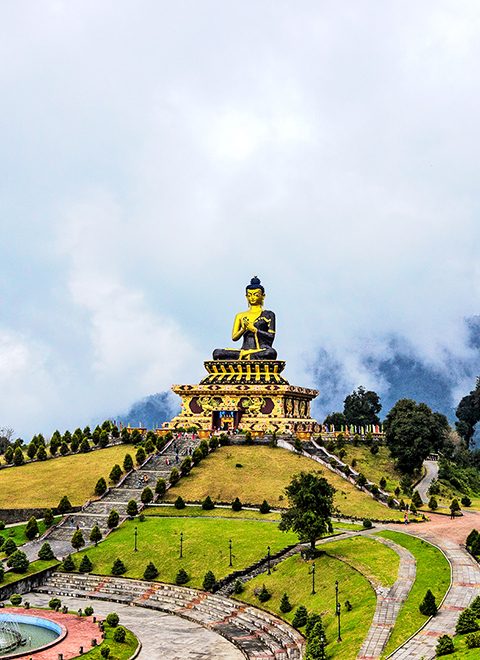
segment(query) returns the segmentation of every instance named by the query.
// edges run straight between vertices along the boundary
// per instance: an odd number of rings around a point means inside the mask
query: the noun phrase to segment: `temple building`
[[[276,332],[275,313],[264,309],[265,290],[259,279],[255,276],[246,288],[248,310],[237,314],[234,320],[232,341],[242,340],[241,348],[214,349],[213,359],[204,363],[207,374],[198,385],[173,385],[172,390],[182,398],[181,413],[165,425],[168,429],[197,427],[203,433],[219,430],[232,431],[236,429],[251,432],[254,437],[273,432],[294,434],[303,439],[320,432],[321,426],[310,416],[310,402],[318,395],[318,391],[289,384],[283,375],[286,362],[277,360],[277,353],[273,346]]]

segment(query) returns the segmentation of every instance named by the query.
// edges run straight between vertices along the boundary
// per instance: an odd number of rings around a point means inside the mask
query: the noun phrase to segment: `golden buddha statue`
[[[271,311],[263,309],[265,291],[258,277],[254,276],[246,289],[246,296],[249,308],[247,311],[241,312],[235,316],[232,333],[232,340],[237,341],[243,337],[242,349],[215,349],[213,353],[213,360],[276,360],[277,352],[272,346],[275,336],[275,314]]]

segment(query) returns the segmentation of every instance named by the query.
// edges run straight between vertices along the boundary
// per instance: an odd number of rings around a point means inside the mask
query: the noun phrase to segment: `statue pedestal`
[[[320,433],[320,426],[310,415],[310,403],[318,395],[319,391],[290,385],[281,374],[285,366],[285,362],[269,360],[254,360],[222,361],[205,361],[208,374],[198,385],[174,385],[171,389],[183,399],[181,413],[168,423],[168,429],[197,427],[202,435],[217,430],[232,431],[236,429],[251,432],[254,438],[267,433],[292,433],[303,439],[307,439],[311,433]]]

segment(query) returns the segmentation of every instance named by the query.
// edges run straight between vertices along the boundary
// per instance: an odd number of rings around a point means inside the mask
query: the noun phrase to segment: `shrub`
[[[47,509],[44,514],[44,523],[46,528],[51,527],[54,521],[54,516],[52,510],[53,509]]]
[[[122,560],[118,558],[117,558],[112,565],[111,574],[114,575],[119,576],[117,575],[122,575],[126,572],[126,568]]]
[[[118,626],[115,630],[113,634],[113,640],[116,642],[120,643],[124,643],[126,639],[126,629],[122,626]]]
[[[437,509],[438,507],[438,503],[435,497],[433,496],[431,496],[428,503],[428,506],[432,511]]]
[[[0,530],[4,530],[6,526],[6,525],[5,521],[1,520],[0,521]]]
[[[449,508],[450,508],[451,515],[454,516],[458,511],[459,513],[461,509],[458,500],[455,498],[453,498],[451,503]]]
[[[180,471],[182,476],[187,476],[190,474],[192,467],[192,460],[190,456],[186,456],[182,462],[180,466]]]
[[[94,543],[96,547],[97,546],[99,541],[102,539],[102,534],[100,528],[96,524],[92,529],[90,535],[89,540]]]
[[[55,559],[55,557],[52,549],[49,543],[48,542],[44,542],[40,549],[38,553],[38,558],[41,560],[50,560]]]
[[[61,605],[61,600],[57,597],[53,597],[49,602],[48,604],[49,608],[55,611],[57,611],[60,609]]]
[[[271,594],[266,587],[264,583],[258,595],[258,597],[259,601],[263,603],[268,601],[271,597]]]
[[[69,451],[68,444],[64,442],[63,441],[60,445],[60,452],[62,456],[65,456]]]
[[[3,563],[0,560],[0,584],[3,581],[4,577],[5,570],[4,569]]]
[[[138,507],[137,503],[134,499],[130,499],[128,503],[126,508],[126,512],[129,517],[133,517],[137,515],[138,513]]]
[[[79,568],[79,572],[84,573],[89,573],[93,570],[93,565],[91,561],[88,556],[88,555],[85,554],[82,558]]]
[[[75,563],[73,559],[70,554],[63,560],[62,566],[62,570],[65,572],[71,572],[75,571],[76,567]]]
[[[140,446],[137,450],[135,457],[135,458],[137,465],[141,465],[146,459],[146,453],[143,447]]]
[[[68,512],[71,512],[73,508],[66,494],[61,499],[57,507],[58,512],[63,515],[64,514]]]
[[[416,489],[413,493],[413,494],[411,499],[413,504],[418,508],[419,508],[424,505],[420,495]]]
[[[214,451],[218,448],[219,444],[218,438],[215,436],[213,436],[209,441],[209,447],[210,451]]]
[[[175,581],[177,585],[181,585],[186,584],[189,580],[190,579],[186,571],[182,568],[177,573]]]
[[[12,538],[8,538],[4,543],[2,548],[3,552],[7,555],[7,557],[11,555],[17,550],[17,546],[15,542]]]
[[[387,482],[385,477],[382,477],[379,482],[379,485],[382,490],[385,490],[386,486],[387,486]]]
[[[25,573],[28,569],[30,563],[26,555],[23,551],[17,550],[11,555],[10,555],[7,561],[7,565],[11,568],[13,572],[18,573]]]
[[[153,492],[151,488],[147,486],[143,489],[143,490],[141,494],[141,500],[143,504],[148,504],[152,502],[153,500]]]
[[[461,502],[462,506],[466,507],[470,507],[472,503],[471,499],[467,496],[466,495],[461,498]]]
[[[244,587],[243,582],[239,579],[237,578],[234,584],[233,591],[233,593],[237,595],[242,593],[244,591]]]
[[[204,457],[202,452],[198,447],[193,451],[192,456],[192,461],[195,466],[198,466],[201,461],[202,461]]]
[[[107,521],[107,526],[111,529],[113,529],[118,526],[119,520],[119,515],[117,511],[113,509],[112,509],[109,514]]]
[[[215,506],[209,495],[208,494],[202,503],[202,509],[205,510],[211,510],[215,508]]]
[[[145,569],[144,574],[143,576],[145,580],[153,580],[157,578],[159,574],[159,572],[155,565],[154,566],[153,562],[149,562]]]
[[[297,629],[306,625],[308,616],[308,612],[306,607],[303,605],[299,605],[296,610],[292,621],[292,625]]]
[[[379,448],[378,444],[372,444],[372,445],[370,448],[370,452],[373,456],[374,455],[378,454],[379,450]]]
[[[109,658],[110,656],[111,651],[109,646],[107,645],[102,646],[102,647],[100,652],[102,657],[105,658]]]
[[[22,596],[19,594],[12,594],[10,597],[10,602],[11,602],[13,606],[18,606],[21,604],[22,600]]]
[[[87,606],[86,608],[85,606],[84,612],[86,616],[92,616],[94,612],[94,608],[91,606]]]
[[[480,596],[477,596],[472,602],[470,605],[470,608],[474,613],[477,618],[480,617]]]
[[[132,470],[134,466],[132,457],[131,455],[127,453],[124,458],[123,463],[123,468],[125,472],[128,472]]]
[[[166,482],[163,478],[159,478],[157,481],[155,488],[155,492],[160,498],[163,497],[166,491]]]
[[[83,438],[83,439],[80,444],[79,449],[80,452],[83,453],[88,453],[91,449],[90,444],[87,438]]]
[[[373,526],[372,522],[370,519],[366,518],[364,519],[363,520],[363,528],[366,529],[371,529]]]
[[[112,468],[109,475],[109,479],[113,484],[117,484],[119,482],[122,475],[122,471],[121,467],[117,464],[115,464]]]
[[[321,617],[318,613],[313,612],[308,615],[306,624],[305,629],[305,634],[307,638],[311,638],[310,637],[315,626],[319,623],[323,625]]]
[[[209,448],[208,443],[205,439],[201,441],[199,445],[199,448],[202,453],[203,457],[205,458],[207,457],[209,453]]]
[[[120,622],[120,618],[116,612],[110,612],[110,614],[107,614],[107,618],[105,620],[110,627],[111,628],[116,628]]]
[[[439,638],[436,648],[436,656],[441,656],[450,654],[454,652],[454,646],[452,638],[447,635],[444,635]]]
[[[42,444],[38,449],[37,454],[37,459],[41,461],[43,461],[47,460],[48,456],[45,448]]]
[[[264,499],[262,503],[259,508],[260,513],[264,514],[268,514],[270,511],[270,506],[266,500]]]
[[[367,482],[366,476],[362,474],[364,473],[360,473],[357,478],[357,480],[356,480],[358,485],[363,488],[366,486]]]
[[[466,638],[466,644],[469,649],[474,648],[479,648],[480,646],[480,633],[476,632],[475,632],[468,634]]]
[[[284,593],[281,600],[280,607],[280,611],[283,613],[287,613],[291,611],[292,610],[292,606],[289,600],[288,595],[287,593]]]
[[[203,581],[203,585],[202,585],[204,590],[212,592],[214,589],[216,585],[216,580],[215,576],[212,571],[209,570],[205,575]]]
[[[172,486],[176,484],[179,480],[180,479],[180,475],[178,469],[174,467],[171,471],[169,478],[169,481]]]
[[[387,504],[389,508],[395,508],[395,499],[390,494],[387,499]]]
[[[17,447],[14,452],[13,457],[13,464],[16,466],[20,466],[24,464],[25,460],[23,452],[20,447]]]
[[[458,619],[456,626],[456,634],[463,634],[472,632],[476,632],[480,628],[476,620],[475,614],[472,609],[468,608],[462,611]]]
[[[417,507],[412,503],[411,503],[409,508],[411,513],[414,514],[418,513],[417,512]]]
[[[435,598],[433,594],[430,589],[428,589],[422,602],[419,606],[419,609],[422,614],[428,616],[435,616],[438,610]]]
[[[232,510],[236,512],[240,511],[242,508],[242,504],[238,497],[236,497],[231,506]]]
[[[78,551],[79,549],[85,545],[85,541],[81,530],[77,529],[72,536],[71,540],[71,544],[74,549]]]
[[[36,519],[33,515],[28,521],[25,530],[25,536],[26,536],[28,540],[32,540],[38,535],[39,531],[38,524]]]

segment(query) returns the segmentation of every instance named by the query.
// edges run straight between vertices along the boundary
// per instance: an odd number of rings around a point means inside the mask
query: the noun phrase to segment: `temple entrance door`
[[[238,424],[238,411],[213,411],[213,423],[212,425],[214,430],[220,430],[230,432],[237,428]]]

